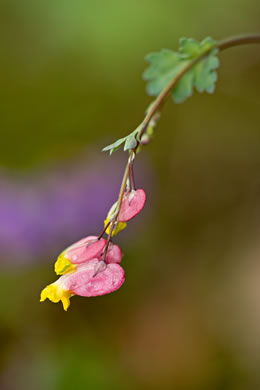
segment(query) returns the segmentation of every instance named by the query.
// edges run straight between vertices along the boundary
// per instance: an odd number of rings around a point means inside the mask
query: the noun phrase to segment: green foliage
[[[147,88],[148,95],[158,96],[166,86],[170,83],[172,79],[183,71],[188,66],[192,64],[192,67],[186,71],[172,90],[172,97],[176,103],[181,103],[191,96],[195,87],[198,92],[204,92],[213,93],[217,76],[216,70],[220,64],[217,56],[218,50],[216,47],[216,41],[209,37],[200,42],[191,38],[181,38],[179,42],[179,49],[177,52],[167,49],[163,49],[159,52],[149,54],[146,58],[150,65],[143,74],[143,78],[148,81]],[[102,151],[109,151],[110,155],[124,145],[124,151],[135,149],[141,141],[140,136],[141,125],[127,136],[119,139],[112,144],[105,147]],[[156,117],[157,113],[151,120],[147,129],[151,134],[146,133],[147,139],[151,137],[158,118]],[[154,102],[148,108],[147,112],[152,109]],[[198,62],[193,64],[194,60]]]
[[[219,65],[219,61],[216,55],[217,54],[216,43],[212,38],[205,38],[202,42],[189,38],[181,38],[179,42],[179,48],[178,52],[167,49],[163,49],[159,52],[149,54],[146,58],[150,65],[143,74],[143,78],[148,81],[147,88],[148,95],[158,96],[168,83],[192,61],[208,52],[210,52],[190,69],[179,81],[173,89],[172,94],[173,98],[176,103],[181,103],[191,96],[193,91],[194,86],[199,93],[205,91],[209,93],[213,92],[215,87],[215,83],[217,79],[216,69]]]
[[[124,146],[124,151],[131,150],[129,149],[133,149],[137,146],[136,133],[137,132],[135,132],[131,133],[127,138],[126,136],[126,140]]]
[[[102,151],[109,151],[110,155],[114,152],[118,150],[124,143],[124,151],[130,150],[135,148],[137,145],[137,140],[139,141],[138,133],[140,132],[141,126],[140,124],[132,133],[131,133],[127,136],[123,138],[119,139],[112,144],[109,145],[102,149]]]
[[[114,152],[120,148],[125,141],[127,137],[123,137],[125,138],[121,138],[114,142],[114,143],[107,146],[102,149],[102,151],[109,151],[110,155]]]

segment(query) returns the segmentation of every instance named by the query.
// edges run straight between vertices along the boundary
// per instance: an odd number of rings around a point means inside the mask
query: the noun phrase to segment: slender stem
[[[105,246],[103,254],[102,261],[105,263],[107,253],[110,242],[111,242],[112,234],[114,228],[115,222],[115,218],[112,222],[112,225],[110,227],[109,233],[106,245]]]
[[[131,189],[134,190],[135,190],[135,180],[134,175],[133,164],[133,160],[130,165],[130,177]]]
[[[98,237],[98,240],[100,240],[103,236],[105,233],[111,222],[109,221],[105,226],[102,232]]]
[[[260,34],[251,34],[249,35],[245,35],[237,36],[225,39],[217,43],[217,47],[222,51],[229,48],[236,46],[247,44],[259,44],[260,42]]]
[[[117,202],[117,210],[111,222],[111,224],[107,241],[106,245],[104,249],[103,260],[105,263],[105,260],[109,244],[111,240],[113,231],[116,224],[117,220],[120,210],[126,186],[127,180],[129,176],[130,165],[132,162],[134,156],[134,152],[132,151],[131,151],[127,162],[122,181],[121,185]]]
[[[195,65],[201,60],[205,57],[215,48],[217,48],[221,51],[232,47],[241,45],[248,44],[260,43],[260,34],[252,34],[254,35],[249,35],[233,37],[220,41],[198,56],[187,63],[180,71],[169,83],[162,91],[155,100],[151,108],[146,115],[141,125],[141,129],[139,133],[139,140],[145,132],[149,124],[152,119],[162,106],[169,95],[171,91],[181,78]],[[132,167],[133,159],[135,155],[135,151],[140,143],[140,141],[137,141],[137,146],[130,151],[130,155],[127,163],[122,181],[120,190],[118,198],[117,211],[111,222],[110,230],[106,245],[104,251],[103,259],[104,263],[109,244],[111,240],[112,234],[117,221],[121,206],[125,190],[128,177],[132,180]]]
[[[129,169],[132,159],[134,153],[133,150],[130,154],[130,156],[126,165],[125,171],[124,174],[122,181],[118,198],[118,203],[117,207],[118,209],[116,214],[116,218],[118,216],[120,209],[123,198],[124,192],[125,192],[126,184],[129,174]]]

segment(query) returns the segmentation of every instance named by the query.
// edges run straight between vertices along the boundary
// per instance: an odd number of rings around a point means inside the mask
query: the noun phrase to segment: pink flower
[[[118,218],[119,223],[120,222],[126,222],[130,220],[136,216],[143,208],[145,204],[146,200],[146,194],[144,190],[142,189],[137,189],[125,194],[122,202]]]
[[[55,264],[55,271],[57,275],[61,275],[76,271],[78,265],[84,263],[85,263],[94,258],[98,258],[102,260],[104,250],[107,240],[100,238],[99,240],[97,236],[88,236],[78,241],[63,251],[59,256]],[[106,256],[106,263],[120,263],[123,255],[121,248],[117,245],[110,243],[108,249]]]
[[[105,268],[97,273],[96,270],[100,263],[99,259],[96,258],[78,266],[76,272],[63,275],[55,282],[47,286],[41,293],[41,302],[48,298],[52,302],[57,302],[62,301],[63,307],[66,312],[70,304],[70,297],[77,295],[87,297],[101,296],[115,291],[121,287],[125,279],[125,274],[123,268],[119,265],[115,263],[105,265]]]
[[[125,229],[127,225],[126,222],[135,217],[143,208],[145,204],[146,200],[146,192],[142,189],[138,189],[136,190],[132,190],[124,194],[117,221],[114,228],[112,235],[113,236],[120,232],[121,230]],[[109,222],[111,222],[115,216],[115,215],[118,210],[118,201],[112,205],[104,222],[104,226],[107,226]],[[106,228],[106,233],[109,234],[110,232],[111,224]]]
[[[73,244],[69,247],[64,250],[59,256],[55,264],[55,271],[57,275],[61,275],[66,273],[75,271],[77,264],[85,263],[85,262],[98,257],[102,252],[105,246],[107,241],[101,237],[99,240],[97,236],[88,236]]]
[[[109,243],[105,239],[94,236],[88,236],[76,242],[62,252],[59,256],[55,264],[55,271],[57,275],[62,275],[59,279],[42,290],[41,295],[41,301],[48,299],[53,302],[62,302],[64,310],[67,310],[70,304],[70,298],[75,295],[90,297],[108,294],[119,289],[124,282],[125,278],[125,274],[123,269],[120,265],[123,255],[121,248],[117,245]],[[123,199],[117,221],[118,226],[116,228],[118,231],[125,227],[127,222],[140,212],[143,208],[146,200],[146,195],[144,189],[139,189],[125,193]],[[118,203],[116,202],[109,211],[105,225],[112,221],[118,211]],[[106,255],[104,260],[104,254],[106,250]]]
[[[65,250],[66,254],[66,257],[71,260],[74,264],[79,264],[98,256],[99,254],[104,248],[106,244],[106,240],[102,238],[98,239],[98,237],[96,236],[88,236],[78,241]]]
[[[123,253],[120,247],[117,245],[110,243],[108,247],[108,249],[105,260],[107,264],[110,264],[115,263],[120,264],[123,256]],[[102,260],[102,256],[101,254],[101,258]]]

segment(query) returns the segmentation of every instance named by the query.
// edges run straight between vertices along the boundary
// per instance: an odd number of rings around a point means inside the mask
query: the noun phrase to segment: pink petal
[[[74,264],[79,264],[85,262],[94,258],[98,257],[103,250],[105,246],[106,242],[106,240],[102,238],[98,240],[96,236],[89,236],[80,240],[74,244],[70,247],[68,249],[65,254],[65,258],[66,257]]]
[[[98,265],[99,259],[93,259],[88,262],[79,266],[76,272],[67,276],[66,282],[66,288],[74,294],[87,297],[104,295],[112,292],[120,288],[124,282],[125,278],[125,274],[123,269],[120,265],[116,264],[108,264],[105,269],[106,270],[101,271],[94,276],[97,265]]]
[[[137,189],[139,190],[134,190],[129,193],[125,195],[121,206],[118,218],[119,223],[120,222],[126,222],[128,221],[137,215],[143,208],[145,204],[146,198],[146,194],[144,190],[142,189]]]
[[[105,260],[107,264],[115,263],[120,264],[123,256],[123,253],[120,247],[117,245],[110,243],[106,256],[106,258]]]

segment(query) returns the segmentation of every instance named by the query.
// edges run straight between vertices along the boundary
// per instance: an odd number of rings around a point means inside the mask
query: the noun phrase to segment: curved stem
[[[145,117],[143,123],[140,133],[139,138],[143,135],[149,123],[153,117],[162,105],[174,87],[183,76],[196,64],[202,59],[210,53],[214,47],[212,47],[188,63],[181,70],[169,83],[158,96],[155,100],[151,108]],[[250,35],[240,36],[228,38],[218,42],[215,47],[222,51],[229,48],[236,46],[247,44],[253,44],[257,43],[260,44],[260,34],[256,34],[254,35]]]
[[[131,162],[132,164],[133,157],[137,148],[140,144],[140,140],[142,136],[145,132],[150,122],[157,112],[161,107],[169,95],[171,91],[181,78],[195,65],[201,60],[205,57],[215,48],[217,48],[221,51],[236,46],[247,44],[253,44],[257,43],[260,44],[260,34],[254,34],[252,35],[247,35],[228,38],[223,40],[216,43],[216,45],[211,47],[197,57],[193,59],[184,66],[177,75],[176,74],[169,83],[162,91],[155,100],[151,108],[146,115],[141,125],[141,128],[139,134],[139,140],[136,147],[130,151],[130,155],[126,166],[124,175],[122,181],[118,199],[117,210],[116,214],[111,222],[110,231],[107,242],[104,252],[103,261],[105,261],[106,254],[108,249],[109,243],[111,241],[112,233],[116,223],[119,214],[128,177],[129,177]]]
[[[140,138],[142,134],[143,134],[152,118],[156,113],[164,102],[165,100],[168,96],[172,89],[183,76],[196,64],[211,51],[212,51],[212,47],[210,49],[204,52],[204,53],[192,60],[185,66],[182,69],[169,83],[162,91],[155,100],[151,108],[148,112],[144,119],[143,124],[143,126],[140,132]]]
[[[229,48],[236,46],[238,46],[248,44],[255,44],[260,43],[260,34],[256,34],[252,35],[245,35],[237,36],[225,39],[217,43],[217,47],[222,51]]]

